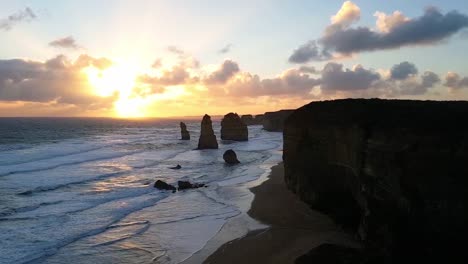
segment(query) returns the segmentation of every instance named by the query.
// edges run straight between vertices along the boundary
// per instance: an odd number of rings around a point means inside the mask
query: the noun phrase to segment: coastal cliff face
[[[263,127],[265,130],[273,132],[279,132],[283,131],[284,123],[287,117],[292,114],[294,110],[279,110],[281,111],[271,112],[267,112],[262,116],[264,117],[258,117],[262,119]]]
[[[468,102],[452,102],[348,99],[311,103],[298,109],[285,121],[284,136],[284,152],[285,180],[288,187],[312,207],[328,214],[338,223],[361,239],[370,251],[383,257],[389,263],[401,261],[444,258],[450,255],[456,256],[464,251],[458,251],[466,241],[468,217],[468,119]]]
[[[224,117],[221,122],[221,139],[226,140],[243,141],[247,141],[248,139],[248,130],[247,126],[241,119],[238,114],[234,113],[229,113],[224,116]]]

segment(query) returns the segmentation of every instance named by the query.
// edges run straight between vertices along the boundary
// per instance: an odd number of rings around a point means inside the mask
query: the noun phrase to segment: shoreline
[[[266,228],[252,230],[239,238],[228,241],[226,235],[216,236],[207,243],[204,248],[182,263],[229,263],[294,263],[295,259],[307,253],[313,248],[325,243],[329,243],[354,247],[359,247],[358,243],[349,235],[345,233],[327,216],[311,209],[294,194],[287,189],[284,183],[284,171],[283,164],[281,163],[272,167],[267,180],[257,186],[250,189],[254,196],[250,209],[243,217],[230,220],[218,233],[239,233],[239,223],[232,225],[233,221],[248,223],[246,217],[267,226]],[[243,230],[250,228],[243,226]]]

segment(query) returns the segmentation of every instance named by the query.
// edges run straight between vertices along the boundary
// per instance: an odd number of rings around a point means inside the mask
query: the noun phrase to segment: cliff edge
[[[362,240],[369,251],[381,257],[386,261],[380,263],[404,263],[408,261],[442,260],[464,253],[461,249],[466,242],[468,215],[468,117],[468,102],[457,102],[362,99],[347,99],[311,103],[298,109],[287,118],[284,127],[284,152],[285,180],[288,187],[313,208],[328,214],[339,224]]]

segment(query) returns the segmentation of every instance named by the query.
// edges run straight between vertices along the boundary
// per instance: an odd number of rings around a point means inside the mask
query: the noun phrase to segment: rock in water
[[[466,258],[465,243],[468,232],[468,201],[467,197],[468,183],[468,101],[429,101],[348,99],[311,103],[298,109],[287,118],[284,127],[284,146],[283,156],[285,171],[285,181],[288,187],[313,208],[326,213],[342,226],[356,234],[372,252],[381,254],[395,263],[443,263],[459,257]]]
[[[201,132],[198,144],[198,149],[218,149],[218,145],[217,140],[212,127],[212,123],[211,118],[209,115],[205,114],[202,120],[201,125]]]
[[[163,181],[159,180],[157,180],[154,185],[154,187],[160,190],[170,190],[174,192],[176,191],[176,188],[173,186]]]
[[[190,136],[189,131],[188,131],[185,123],[184,122],[180,122],[181,134],[181,139],[184,140],[190,140]]]
[[[254,117],[250,114],[246,115],[242,115],[241,118],[241,119],[247,126],[255,124],[254,123]]]
[[[206,185],[202,183],[195,183],[193,184],[188,181],[178,181],[178,190],[193,189],[203,187]]]
[[[225,152],[223,155],[223,159],[224,159],[226,163],[231,164],[236,164],[240,163],[235,152],[231,149],[230,149],[226,151]]]
[[[227,113],[229,114],[225,115],[221,122],[221,139],[226,140],[243,141],[247,141],[248,139],[248,129],[246,125],[241,119],[238,114],[234,113]]]

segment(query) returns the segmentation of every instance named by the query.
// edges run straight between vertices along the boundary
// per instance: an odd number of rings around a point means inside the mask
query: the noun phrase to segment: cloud
[[[226,54],[226,53],[230,52],[231,49],[233,45],[231,44],[227,44],[227,45],[218,51],[218,53],[222,54]]]
[[[218,70],[217,70],[210,74],[206,80],[204,80],[208,83],[213,84],[221,84],[225,83],[232,77],[237,73],[240,71],[239,67],[237,63],[231,60],[225,60]]]
[[[57,48],[72,49],[79,49],[80,47],[72,36],[66,36],[68,37],[60,38],[58,39],[50,42],[49,45],[49,46]]]
[[[339,91],[347,91],[362,90],[370,88],[377,81],[381,78],[380,74],[373,71],[365,69],[363,66],[359,65],[356,66],[352,69],[348,69],[344,70],[343,64],[333,63],[327,63],[322,71],[322,75],[321,86],[322,92]]]
[[[311,66],[301,66],[299,69],[300,72],[304,73],[315,74],[319,73],[315,67]]]
[[[445,77],[445,81],[444,85],[452,89],[452,91],[458,90],[464,88],[468,88],[468,77],[461,78],[459,74],[452,72],[448,72]]]
[[[167,50],[170,52],[177,55],[184,55],[185,53],[184,51],[179,48],[175,46],[169,46],[168,45]]]
[[[292,55],[289,57],[288,61],[292,63],[305,63],[311,61],[318,61],[327,60],[331,58],[331,56],[327,51],[321,50],[320,49],[316,41],[310,41],[300,46],[296,49],[294,50]]]
[[[28,7],[24,8],[26,9],[17,12],[11,15],[6,18],[0,20],[0,30],[8,31],[8,30],[12,29],[12,27],[18,23],[25,21],[25,22],[29,22],[37,18],[36,14]]]
[[[411,20],[407,17],[405,16],[399,11],[394,11],[393,14],[388,15],[382,12],[377,11],[374,15],[377,19],[376,24],[378,30],[385,33],[389,33],[390,32],[395,28]]]
[[[82,68],[92,65],[102,68],[104,59],[96,59],[86,55],[83,55],[73,62],[63,55],[60,55],[44,62],[24,60],[20,59],[6,60],[0,60],[0,101],[17,101],[40,102],[44,103],[53,101],[57,103],[80,105],[89,107],[97,105],[105,105],[109,106],[114,98],[102,98],[93,94],[86,75],[82,72]]]
[[[332,24],[339,25],[346,27],[359,20],[361,15],[361,13],[360,9],[357,5],[350,1],[345,1],[347,2],[344,2],[340,10],[331,18]]]
[[[391,78],[398,80],[403,80],[409,77],[418,73],[418,70],[415,65],[409,62],[406,61],[399,64],[393,66],[390,73],[391,74]]]
[[[444,14],[435,8],[428,8],[424,11],[423,15],[412,19],[404,16],[401,12],[397,11],[389,15],[379,12],[375,13],[377,20],[377,30],[367,27],[351,27],[352,23],[358,21],[359,17],[359,9],[354,4],[346,2],[341,9],[332,19],[332,24],[327,27],[322,37],[315,41],[310,41],[293,51],[289,61],[295,63],[303,63],[314,60],[318,61],[326,59],[330,59],[338,56],[328,56],[331,54],[336,54],[340,56],[348,56],[352,54],[367,51],[394,49],[408,46],[436,44],[447,39],[456,33],[468,27],[468,16],[457,11],[452,11]]]
[[[240,73],[228,83],[224,88],[228,96],[243,97],[277,96],[282,97],[297,97],[308,98],[313,88],[319,85],[320,81],[319,79],[311,78],[309,74],[304,73],[296,69],[290,69],[283,72],[279,77],[262,79],[257,75],[253,75],[249,73]]]

